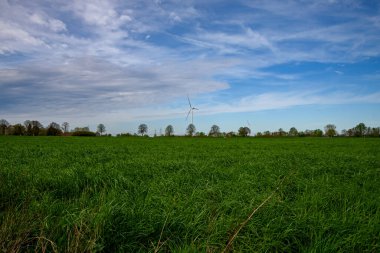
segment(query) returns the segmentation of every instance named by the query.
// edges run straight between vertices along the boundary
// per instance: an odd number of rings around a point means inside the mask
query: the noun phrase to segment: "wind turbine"
[[[191,103],[188,95],[187,95],[189,106],[190,108],[187,115],[186,120],[187,120],[191,112],[192,119],[191,123],[193,124],[193,114],[194,110],[200,110],[197,108],[193,107]]]

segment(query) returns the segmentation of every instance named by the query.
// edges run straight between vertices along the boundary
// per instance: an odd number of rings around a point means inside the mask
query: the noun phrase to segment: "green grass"
[[[380,252],[380,139],[360,138],[300,138],[268,139],[246,138],[98,138],[54,137],[0,137],[0,252],[156,252],[221,252],[239,224],[274,191],[281,181],[285,178],[278,191],[253,217],[239,233],[231,248],[235,252]]]

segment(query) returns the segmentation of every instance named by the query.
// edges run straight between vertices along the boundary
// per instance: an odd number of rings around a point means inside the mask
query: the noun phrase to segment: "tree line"
[[[241,127],[235,132],[222,132],[219,126],[215,125],[212,125],[208,133],[202,132],[197,132],[194,124],[189,124],[186,130],[186,136],[207,137],[245,137],[249,136],[262,137],[339,137],[380,137],[380,127],[368,127],[363,123],[359,123],[358,125],[348,130],[344,129],[339,134],[334,124],[328,124],[324,127],[324,131],[320,129],[311,130],[299,131],[294,127],[291,127],[288,132],[281,128],[277,131],[272,132],[270,131],[258,132],[254,135],[251,135],[251,129],[245,126]],[[140,124],[137,133],[132,134],[130,133],[126,133],[118,134],[119,137],[126,136],[147,136],[148,128],[146,124]],[[159,136],[175,136],[174,129],[172,125],[168,125],[165,129],[165,133]],[[157,136],[156,132],[153,136]]]
[[[68,122],[64,122],[61,124],[55,123],[57,122],[52,122],[45,127],[39,121],[35,120],[27,120],[22,124],[20,123],[12,125],[5,119],[0,119],[0,135],[5,135],[28,136],[102,136],[106,133],[106,129],[103,123],[97,126],[97,131],[95,132],[90,131],[89,127],[76,127],[70,131],[70,126]]]
[[[186,129],[186,136],[207,137],[245,137],[249,136],[262,137],[335,137],[339,136],[344,137],[380,137],[380,127],[371,127],[367,126],[363,123],[359,123],[354,127],[349,129],[345,129],[338,133],[334,124],[327,124],[324,128],[324,130],[319,129],[299,131],[294,127],[292,127],[287,131],[281,128],[276,131],[270,131],[258,132],[254,135],[249,127],[245,126],[240,127],[236,132],[232,131],[223,133],[218,125],[212,125],[208,133],[202,132],[197,132],[194,124],[189,124]],[[68,122],[64,122],[60,124],[52,122],[45,127],[37,120],[27,120],[22,124],[16,124],[12,125],[4,119],[0,119],[0,135],[36,136],[111,136],[111,134],[106,134],[106,128],[104,124],[98,124],[96,132],[90,131],[89,127],[76,127],[71,130]],[[129,136],[147,136],[148,130],[147,124],[140,124],[137,129],[137,134],[125,133],[117,134],[118,137]],[[155,132],[154,136],[175,136],[174,128],[171,124],[165,128],[165,132],[158,135]]]

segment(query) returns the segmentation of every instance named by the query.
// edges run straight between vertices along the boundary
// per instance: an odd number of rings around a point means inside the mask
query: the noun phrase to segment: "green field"
[[[380,252],[380,139],[362,138],[280,138],[269,139],[251,138],[107,138],[53,137],[0,137],[0,252],[7,252],[165,252],[222,252],[239,225],[268,197],[272,196],[243,227],[233,242],[230,251],[239,252]]]

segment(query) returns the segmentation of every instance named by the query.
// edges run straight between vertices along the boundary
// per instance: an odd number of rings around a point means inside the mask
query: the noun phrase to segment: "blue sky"
[[[0,0],[0,108],[0,116],[13,124],[28,120],[40,120],[43,124],[69,122],[71,127],[88,126],[94,131],[98,123],[104,123],[109,133],[136,132],[139,123],[147,123],[151,135],[172,123],[177,134],[183,134],[189,122],[185,120],[188,109],[187,94],[198,109],[193,116],[198,131],[208,132],[212,124],[218,124],[222,131],[236,131],[241,126],[250,126],[253,132],[269,130],[288,129],[294,125],[300,130],[322,128],[329,123],[335,124],[339,130],[352,127],[361,121],[371,126],[380,126],[380,2],[376,0],[361,1],[341,0],[217,1],[155,0],[124,1],[120,0],[42,1]]]

